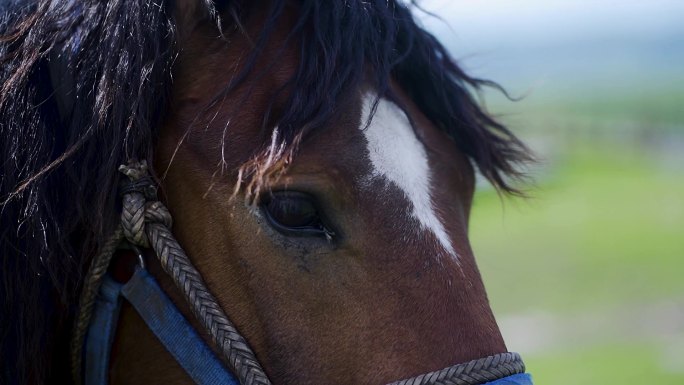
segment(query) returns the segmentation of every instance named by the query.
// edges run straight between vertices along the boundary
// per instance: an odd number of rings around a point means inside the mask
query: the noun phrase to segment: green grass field
[[[673,153],[671,158],[659,148],[640,144],[641,133],[620,141],[611,136],[593,140],[591,132],[573,133],[567,126],[561,132],[543,132],[557,142],[546,154],[537,183],[528,199],[501,199],[492,189],[484,189],[476,194],[470,227],[471,240],[495,312],[501,321],[505,336],[511,350],[520,350],[537,384],[684,384],[684,158]],[[589,110],[587,115],[611,118],[615,113],[612,107],[606,110]],[[673,123],[684,121],[670,107],[666,122]]]

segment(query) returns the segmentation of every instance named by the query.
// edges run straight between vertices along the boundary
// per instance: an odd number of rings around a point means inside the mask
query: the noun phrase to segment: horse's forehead
[[[431,233],[437,241],[440,250],[453,258],[457,257],[449,235],[434,203],[434,180],[425,146],[418,138],[405,112],[394,103],[382,98],[376,101],[376,97],[368,92],[362,99],[362,113],[359,127],[362,131],[366,142],[366,149],[370,167],[368,175],[358,179],[359,187],[364,189],[380,188],[398,190],[410,206],[405,209],[406,220],[416,222],[420,230]],[[371,122],[367,122],[375,107]]]

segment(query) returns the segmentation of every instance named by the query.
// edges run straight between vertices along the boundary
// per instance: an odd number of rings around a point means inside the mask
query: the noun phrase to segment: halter
[[[198,384],[259,385],[271,385],[270,381],[247,342],[228,318],[181,247],[170,232],[172,218],[165,206],[157,200],[155,183],[149,176],[146,163],[142,161],[123,165],[118,169],[130,179],[121,188],[123,206],[120,224],[93,260],[85,278],[71,347],[72,373],[75,382],[80,385],[107,384],[110,354],[123,297],[130,302],[154,334],[191,378]],[[389,384],[404,385],[452,384],[457,385],[533,385],[530,376],[526,374],[523,362],[517,353],[502,353]],[[214,349],[221,354],[220,360],[147,271],[139,247],[152,248],[162,267],[181,291],[193,314],[210,337]],[[132,277],[125,283],[119,283],[106,274],[114,253],[126,243],[138,251],[139,263]]]

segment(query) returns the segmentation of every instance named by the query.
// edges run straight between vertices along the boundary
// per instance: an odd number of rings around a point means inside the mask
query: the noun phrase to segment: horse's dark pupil
[[[296,228],[307,227],[315,225],[318,217],[316,209],[312,202],[303,197],[293,196],[285,196],[281,197],[275,196],[267,203],[267,208],[272,218],[280,224],[287,227]]]

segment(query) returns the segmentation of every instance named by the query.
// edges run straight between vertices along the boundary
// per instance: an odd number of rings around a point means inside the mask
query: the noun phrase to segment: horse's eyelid
[[[301,228],[291,227],[282,224],[273,217],[265,205],[261,205],[261,210],[264,214],[264,216],[270,225],[277,231],[286,236],[295,236],[304,237],[309,236],[324,237],[329,240],[334,236],[334,232],[329,229],[323,222],[318,212],[318,208],[316,208],[317,212],[317,221],[316,226],[319,228],[309,227],[305,227]]]

